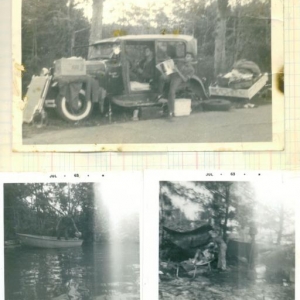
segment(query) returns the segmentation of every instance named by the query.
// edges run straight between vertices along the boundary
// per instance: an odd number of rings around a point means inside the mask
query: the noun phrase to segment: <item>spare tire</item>
[[[202,101],[202,106],[204,110],[213,111],[228,111],[231,107],[231,102],[227,100],[219,99],[212,99],[208,100]]]
[[[77,111],[74,111],[71,106],[69,102],[67,101],[66,97],[58,96],[56,100],[56,110],[61,117],[65,120],[67,121],[76,122],[81,121],[88,118],[92,111],[93,106],[91,100],[87,99],[85,91],[81,89],[78,96],[78,105],[79,107]]]

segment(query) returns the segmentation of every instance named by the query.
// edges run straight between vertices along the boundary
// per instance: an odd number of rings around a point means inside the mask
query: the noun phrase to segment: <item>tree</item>
[[[271,206],[267,204],[262,203],[257,207],[256,216],[257,222],[263,230],[259,235],[259,238],[270,243],[275,243],[278,245],[285,243],[294,243],[294,212],[292,208],[285,205],[284,199],[280,200],[282,201],[272,203]]]
[[[23,93],[25,93],[32,75],[38,75],[42,67],[53,67],[53,61],[62,57],[68,57],[71,55],[72,35],[73,32],[89,26],[88,20],[84,17],[83,10],[77,9],[75,0],[57,0],[45,1],[27,0],[22,2],[22,62],[25,68],[25,72],[22,81]],[[88,45],[88,37],[84,34],[79,34],[76,46]],[[82,51],[80,54],[83,55]]]
[[[226,55],[228,63],[228,66],[232,66],[234,62],[242,58],[254,61],[259,65],[262,70],[266,72],[271,71],[271,28],[270,24],[271,20],[271,4],[269,0],[264,1],[256,0],[252,0],[251,2],[245,3],[243,1],[239,0],[234,7],[233,6],[227,20],[226,49]]]
[[[233,182],[207,182],[203,184],[207,190],[209,190],[212,195],[212,199],[209,205],[213,211],[212,216],[216,225],[223,230],[223,239],[225,240],[227,239],[228,221],[230,217],[229,212],[230,206],[232,205],[230,192]]]
[[[225,72],[226,68],[226,26],[228,11],[228,0],[219,0],[217,1],[218,7],[218,16],[216,28],[215,46],[214,59],[214,72],[216,78],[218,74]]]
[[[102,38],[102,26],[103,4],[103,0],[93,0],[93,10],[91,28],[89,40],[90,45],[91,44]],[[93,48],[91,48],[90,47],[88,56],[90,57],[93,56]]]
[[[160,182],[160,203],[161,223],[173,222],[173,229],[179,221],[179,219],[183,219],[187,225],[192,222],[200,224],[207,223],[213,224],[215,228],[221,231],[224,239],[226,240],[229,232],[233,231],[236,228],[244,228],[250,224],[253,220],[254,192],[251,186],[246,182],[226,182],[206,181],[202,182],[190,182],[186,183],[172,182]],[[179,217],[172,218],[171,216],[175,214],[176,209],[183,212],[188,208],[195,211],[193,220],[183,213],[183,217]],[[187,230],[191,229],[186,225],[183,229]]]
[[[199,0],[185,0],[180,2],[179,2],[174,6],[173,13],[175,17],[172,24],[173,29],[178,29],[183,34],[187,34],[195,36],[197,39],[199,29],[201,30],[200,26],[199,26],[203,18],[207,1]]]
[[[94,229],[87,227],[86,221],[83,217],[88,211],[93,201],[93,193],[92,184],[86,183],[82,183],[74,185],[63,183],[48,184],[46,183],[31,183],[29,184],[9,184],[5,185],[4,192],[5,206],[4,204],[5,222],[5,231],[6,235],[12,237],[15,233],[20,231],[35,234],[54,235],[57,222],[60,217],[64,215],[69,215],[79,223],[79,227],[90,230]]]

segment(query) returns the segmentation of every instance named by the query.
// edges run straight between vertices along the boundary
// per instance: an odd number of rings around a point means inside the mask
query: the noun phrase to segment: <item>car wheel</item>
[[[68,121],[72,121],[74,122],[83,120],[89,117],[90,114],[92,110],[92,104],[91,100],[87,100],[86,97],[85,92],[82,88],[79,93],[78,99],[79,101],[78,105],[78,109],[75,111],[67,100],[66,97],[58,97],[56,100],[56,108],[59,115],[64,119]]]
[[[231,102],[227,100],[219,99],[210,99],[212,100],[208,100],[202,101],[202,106],[204,110],[217,111],[228,111],[231,107]]]

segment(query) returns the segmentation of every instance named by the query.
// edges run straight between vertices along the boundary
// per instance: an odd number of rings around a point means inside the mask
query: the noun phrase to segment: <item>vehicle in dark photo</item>
[[[30,123],[35,117],[34,115],[43,112],[43,108],[55,108],[57,112],[64,120],[77,122],[88,118],[94,107],[99,107],[99,114],[111,117],[112,111],[119,108],[130,110],[133,114],[133,119],[137,120],[143,108],[147,107],[160,106],[166,113],[168,109],[167,101],[171,84],[170,75],[178,71],[177,64],[184,64],[187,55],[192,55],[191,65],[197,65],[197,40],[191,36],[185,35],[129,35],[105,39],[92,43],[88,60],[78,57],[62,58],[54,62],[54,66],[49,70],[44,67],[40,76],[33,76],[32,80],[27,93],[27,97],[31,102],[24,111],[24,122]],[[184,109],[177,115],[190,115],[191,107],[200,106],[205,110],[216,110],[227,111],[231,105],[229,100],[248,101],[266,86],[268,79],[268,75],[259,73],[255,78],[247,81],[248,87],[234,87],[225,85],[213,84],[208,89],[197,75],[190,76],[185,82],[180,83],[176,91],[176,101],[183,99],[183,105],[190,106]],[[236,63],[245,66],[254,63],[242,60]],[[184,102],[185,98],[189,101],[188,105]]]
[[[46,78],[41,100],[46,107],[54,107],[62,118],[69,121],[78,121],[88,118],[94,106],[99,105],[100,113],[111,114],[111,107],[129,108],[133,110],[139,110],[144,107],[165,105],[159,98],[167,98],[168,85],[160,87],[162,73],[168,72],[166,62],[171,60],[176,63],[184,60],[187,53],[193,54],[193,64],[197,64],[197,41],[192,36],[182,35],[156,35],[131,35],[105,39],[92,44],[88,60],[75,57],[61,59],[54,62],[54,67],[49,70],[43,68]],[[201,79],[193,75],[178,91],[182,95],[194,101],[203,100],[208,97]],[[145,64],[145,56],[147,51],[151,53],[152,59]]]

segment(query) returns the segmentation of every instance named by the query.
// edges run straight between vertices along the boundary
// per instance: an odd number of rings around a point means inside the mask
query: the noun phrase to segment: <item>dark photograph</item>
[[[117,190],[115,186],[116,182],[84,183],[4,183],[4,277],[5,299],[16,300],[65,300],[69,299],[84,300],[140,299],[139,202],[141,198],[140,188],[135,188],[125,180],[128,184],[119,183]]]
[[[269,142],[268,147],[274,142],[272,125],[277,115],[284,115],[281,109],[274,110],[272,76],[279,70],[272,70],[274,65],[272,52],[282,48],[272,46],[273,12],[272,8],[280,0],[232,0],[204,0],[160,1],[116,0],[112,1],[98,0],[62,0],[48,1],[23,0],[21,9],[22,21],[22,97],[25,106],[22,112],[22,131],[20,135],[23,145],[111,145],[158,144],[158,151],[165,144],[180,144],[182,151],[187,144],[205,144],[208,150],[213,143],[237,143],[237,148],[243,143]],[[277,31],[277,42],[281,42],[280,31]],[[274,105],[282,105],[281,100]]]
[[[238,300],[243,299],[270,300],[295,299],[295,211],[292,201],[296,196],[280,184],[233,181],[199,181],[181,182],[161,181],[159,199],[159,299],[199,299],[203,300],[224,299]]]

